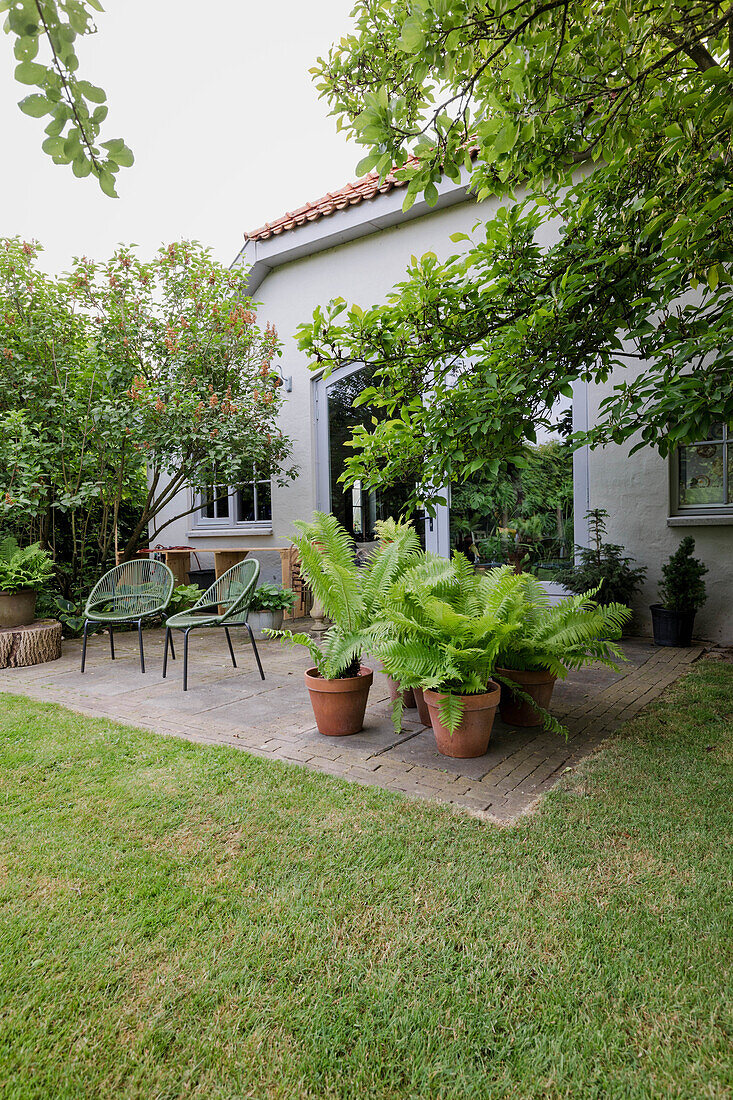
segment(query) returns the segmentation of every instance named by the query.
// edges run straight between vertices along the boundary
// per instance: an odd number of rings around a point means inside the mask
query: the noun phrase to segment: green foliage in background
[[[38,589],[48,581],[53,571],[53,563],[48,553],[37,543],[21,548],[14,537],[6,537],[0,543],[0,592],[13,593],[25,588]]]
[[[79,75],[78,39],[96,32],[95,15],[104,10],[98,0],[0,0],[0,13],[6,13],[3,30],[12,38],[16,65],[14,73],[17,82],[33,90],[19,102],[21,111],[32,118],[47,120],[42,148],[56,164],[71,165],[74,176],[83,177],[93,174],[106,195],[117,198],[115,177],[120,168],[131,167],[135,159],[122,138],[100,139],[108,111],[105,91]]]
[[[361,398],[381,411],[377,423],[357,431],[348,477],[370,488],[402,482],[416,483],[415,500],[435,499],[440,486],[480,474],[489,480],[515,460],[540,425],[550,425],[559,396],[571,397],[574,382],[614,382],[593,429],[574,443],[634,442],[667,453],[681,441],[706,438],[709,424],[733,419],[733,188],[731,184],[733,13],[717,0],[680,0],[676,4],[638,5],[626,0],[516,0],[358,0],[350,30],[314,68],[316,82],[342,128],[365,149],[358,171],[385,174],[396,164],[408,208],[420,197],[434,206],[441,178],[468,182],[479,199],[497,196],[500,204],[469,234],[452,235],[461,251],[444,261],[431,252],[411,259],[405,277],[380,304],[365,308],[340,298],[318,306],[299,338],[314,365],[327,370],[347,362],[368,362],[376,368],[375,383]]]

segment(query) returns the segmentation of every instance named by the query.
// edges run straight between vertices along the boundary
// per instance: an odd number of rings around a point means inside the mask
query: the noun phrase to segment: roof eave
[[[405,190],[401,188],[377,195],[358,204],[322,217],[315,221],[287,230],[266,239],[246,239],[232,266],[244,262],[250,265],[247,283],[247,294],[254,295],[271,269],[427,215],[438,210],[469,201],[469,174],[463,169],[458,184],[445,177],[437,184],[438,200],[432,207],[422,198],[418,199],[407,213],[402,210]]]

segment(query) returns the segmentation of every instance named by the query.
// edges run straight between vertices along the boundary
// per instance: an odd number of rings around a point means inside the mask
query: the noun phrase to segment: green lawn
[[[539,1098],[720,1097],[733,1095],[730,1054],[731,845],[730,786],[733,740],[733,664],[705,662],[518,826],[502,829],[441,809],[223,749],[206,748],[80,717],[55,706],[0,695],[0,1097],[41,1097],[242,1098]]]

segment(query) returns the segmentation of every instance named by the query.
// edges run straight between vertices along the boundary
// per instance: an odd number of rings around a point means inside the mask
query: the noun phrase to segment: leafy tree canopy
[[[477,197],[506,196],[486,223],[452,238],[464,251],[441,263],[432,252],[412,260],[405,277],[383,304],[365,310],[339,299],[317,310],[301,331],[301,344],[318,367],[367,360],[378,367],[376,383],[360,398],[386,410],[386,419],[356,433],[348,477],[372,486],[413,479],[417,498],[434,498],[438,486],[477,473],[493,475],[551,418],[554,404],[579,380],[616,382],[586,442],[623,442],[639,431],[638,446],[655,445],[663,454],[680,441],[705,437],[711,420],[733,420],[733,315],[730,274],[733,257],[733,190],[731,186],[733,7],[715,0],[643,3],[615,0],[363,0],[354,8],[354,29],[315,67],[316,81],[343,127],[367,150],[358,168],[386,174],[395,163],[406,185],[405,209],[421,194],[432,205],[442,176],[468,181]]]
[[[19,102],[20,110],[32,118],[48,118],[42,148],[56,164],[71,165],[75,176],[95,175],[103,192],[110,197],[116,197],[115,176],[121,167],[130,167],[134,161],[133,154],[121,137],[100,141],[101,129],[108,112],[104,90],[78,75],[79,61],[76,50],[77,38],[96,32],[94,15],[104,10],[98,0],[0,0],[0,13],[7,12],[3,30],[13,38],[16,81],[33,89]]]

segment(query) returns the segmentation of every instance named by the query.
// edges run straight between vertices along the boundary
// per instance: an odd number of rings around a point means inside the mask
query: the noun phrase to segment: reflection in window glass
[[[365,387],[371,384],[374,376],[374,368],[364,367],[328,386],[328,420],[331,511],[358,543],[373,544],[375,537],[375,521],[403,515],[409,492],[408,485],[397,485],[377,490],[368,490],[359,482],[349,489],[339,480],[345,469],[346,458],[354,453],[349,445],[354,427],[360,425],[371,427],[373,416],[382,417],[384,413],[369,406],[354,407],[353,403]],[[424,542],[424,521],[413,514],[412,519],[420,537]]]
[[[253,480],[234,493],[228,486],[205,487],[199,491],[200,505],[199,522],[210,520],[229,520],[230,524],[238,524],[250,522],[272,522],[271,482],[265,473],[253,467]]]
[[[724,447],[722,443],[705,443],[682,448],[680,454],[680,505],[721,504],[725,503],[724,488]]]
[[[726,507],[733,502],[733,434],[730,427],[719,422],[712,426],[709,439],[680,447],[678,452],[679,494],[679,504],[681,508]]]
[[[256,517],[255,498],[255,493],[254,482],[240,490],[239,497],[239,515],[241,521],[254,521]]]
[[[201,493],[203,504],[201,511],[206,518],[217,519],[227,518],[229,515],[229,491],[227,486],[207,486]]]

